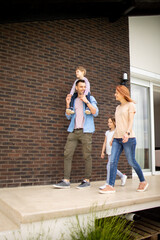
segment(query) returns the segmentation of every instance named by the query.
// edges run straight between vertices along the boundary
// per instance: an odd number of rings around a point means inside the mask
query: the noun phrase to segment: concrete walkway
[[[51,185],[43,186],[20,187],[16,188],[8,188],[0,189],[0,232],[19,228],[21,224],[24,224],[58,218],[68,217],[81,214],[88,214],[92,209],[95,211],[104,211],[108,210],[108,215],[113,215],[116,208],[117,214],[118,214],[140,210],[160,206],[160,175],[155,176],[150,176],[145,178],[149,183],[149,189],[145,192],[136,192],[139,182],[137,177],[127,180],[125,187],[120,186],[120,180],[116,180],[116,193],[112,194],[99,194],[99,187],[105,183],[103,182],[91,182],[91,188],[82,190],[76,189],[77,184],[71,184],[71,188],[63,190],[61,189],[54,189]],[[114,212],[110,213],[112,209]]]

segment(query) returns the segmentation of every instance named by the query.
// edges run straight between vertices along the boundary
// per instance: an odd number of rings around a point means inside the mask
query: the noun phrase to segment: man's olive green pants
[[[64,179],[70,179],[71,170],[73,155],[79,141],[82,143],[82,148],[83,156],[85,160],[85,174],[84,178],[86,179],[90,179],[92,170],[92,159],[91,155],[92,147],[92,133],[83,133],[83,129],[76,129],[76,130],[68,135],[67,140],[64,151]]]

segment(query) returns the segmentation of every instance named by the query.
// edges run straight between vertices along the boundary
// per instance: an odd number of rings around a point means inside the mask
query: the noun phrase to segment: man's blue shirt
[[[94,114],[85,114],[85,104],[83,101],[83,107],[84,121],[83,132],[86,133],[93,133],[95,131],[94,118],[98,116],[99,110],[97,106],[97,102],[93,96],[90,96],[90,102],[92,105],[92,106],[96,108],[96,113]],[[67,131],[69,132],[73,132],[74,131],[75,121],[75,115],[76,115],[75,113],[70,115],[65,114],[68,120],[71,120],[70,124]],[[75,112],[75,100],[74,103],[73,109]]]

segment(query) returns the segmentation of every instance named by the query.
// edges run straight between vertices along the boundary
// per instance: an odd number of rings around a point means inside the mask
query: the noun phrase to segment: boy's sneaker
[[[83,180],[80,185],[77,186],[78,189],[83,189],[89,187],[90,187],[90,182],[89,182],[85,180]]]
[[[106,183],[105,184],[99,187],[99,189],[103,189],[107,187],[105,186],[109,185]]]
[[[127,178],[128,177],[124,174],[122,178],[121,179],[121,186],[124,186],[126,182]]]
[[[91,114],[91,110],[90,112],[89,108],[86,108],[85,112],[87,115]]]
[[[62,180],[56,184],[53,185],[54,188],[65,189],[71,188],[70,187],[70,182],[67,182],[63,180]]]
[[[75,113],[73,109],[68,108],[67,110],[66,108],[66,113],[69,114],[74,114]]]

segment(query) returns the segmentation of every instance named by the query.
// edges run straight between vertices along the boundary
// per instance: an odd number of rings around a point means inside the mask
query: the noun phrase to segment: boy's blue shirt
[[[97,106],[97,102],[93,96],[90,96],[90,102],[96,109],[96,113],[94,114],[85,114],[85,104],[83,101],[83,107],[84,121],[83,132],[86,133],[94,133],[95,129],[94,121],[94,117],[97,117],[99,112],[99,110]],[[67,115],[65,112],[65,114],[68,120],[71,120],[70,124],[67,130],[68,132],[72,132],[74,131],[75,121],[75,116],[76,114]],[[75,112],[75,102],[74,100],[74,104],[73,108]]]

